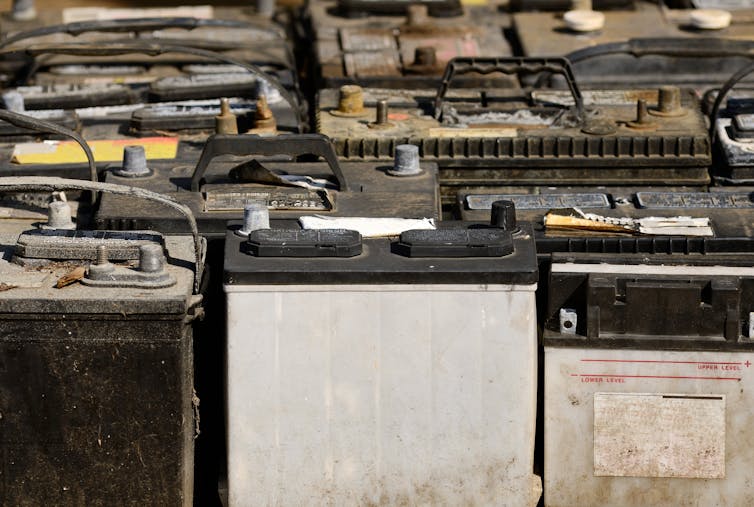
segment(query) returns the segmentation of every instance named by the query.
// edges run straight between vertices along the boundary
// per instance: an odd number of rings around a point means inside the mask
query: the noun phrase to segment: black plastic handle
[[[55,54],[79,56],[93,56],[97,57],[114,56],[129,54],[143,54],[149,56],[156,56],[168,53],[188,54],[238,66],[268,83],[271,87],[277,90],[293,111],[297,113],[299,124],[299,131],[306,120],[301,107],[299,107],[291,95],[280,83],[276,78],[268,74],[255,65],[221,53],[189,46],[166,44],[131,42],[133,43],[104,43],[40,44],[17,49],[10,48],[0,49],[0,56],[11,54],[24,54],[34,57],[45,54]]]
[[[190,17],[171,17],[165,18],[151,17],[145,18],[83,21],[42,27],[14,34],[0,41],[0,49],[20,41],[61,33],[77,36],[85,33],[98,32],[126,33],[131,32],[141,32],[173,28],[189,30],[205,27],[233,28],[258,30],[278,36],[284,35],[269,24],[253,23],[240,21],[213,19],[202,19]]]
[[[452,80],[456,76],[469,73],[489,74],[497,72],[510,75],[549,73],[555,73],[563,76],[573,97],[577,116],[582,121],[584,117],[584,107],[582,95],[577,85],[570,63],[567,59],[559,57],[546,58],[528,57],[457,57],[450,60],[447,65],[435,99],[435,118],[439,120],[442,114],[442,103]]]
[[[207,140],[191,180],[191,191],[200,192],[201,181],[211,161],[218,156],[225,155],[247,156],[260,155],[266,156],[281,155],[299,156],[304,155],[316,155],[321,157],[325,160],[336,179],[340,191],[348,191],[348,186],[339,164],[333,145],[328,137],[320,134],[282,135],[271,137],[265,137],[245,134],[241,135],[214,135]]]

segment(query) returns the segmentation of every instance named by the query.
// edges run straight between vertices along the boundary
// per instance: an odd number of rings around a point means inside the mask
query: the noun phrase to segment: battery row
[[[610,506],[751,505],[754,494],[747,472],[754,461],[754,445],[747,444],[752,397],[747,389],[754,358],[754,87],[754,6],[729,0],[512,0],[507,3],[448,0],[313,0],[292,8],[261,0],[252,6],[37,9],[32,0],[17,0],[0,23],[0,505],[401,505]]]

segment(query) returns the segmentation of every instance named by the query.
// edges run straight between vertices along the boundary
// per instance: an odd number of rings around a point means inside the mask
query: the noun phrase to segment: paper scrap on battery
[[[372,238],[398,236],[404,231],[417,229],[432,230],[436,229],[434,219],[371,218],[357,217],[329,217],[317,215],[300,217],[299,221],[303,229],[345,229],[358,231],[365,238]]]
[[[159,159],[175,159],[177,152],[179,139],[174,137],[148,137],[150,138],[103,140],[88,141],[96,162],[122,162],[124,146],[143,146],[148,160]],[[44,165],[74,163],[86,163],[87,159],[83,149],[74,141],[49,141],[16,144],[13,153],[12,162],[20,164],[40,164]]]
[[[84,21],[145,18],[170,17],[188,17],[200,19],[212,19],[214,12],[212,6],[204,5],[191,6],[138,8],[117,8],[95,7],[72,7],[63,9],[62,16],[64,24]]]
[[[625,217],[618,218],[601,216],[593,213],[585,213],[576,207],[563,210],[551,210],[544,218],[545,229],[578,230],[598,232],[651,235],[714,236],[708,217],[696,218],[687,216],[631,218]]]

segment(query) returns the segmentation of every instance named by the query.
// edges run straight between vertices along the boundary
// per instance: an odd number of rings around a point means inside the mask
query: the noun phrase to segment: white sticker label
[[[183,6],[168,8],[115,8],[85,7],[67,8],[62,11],[63,23],[69,23],[86,21],[124,19],[167,17],[191,17],[201,19],[209,19],[213,18],[213,6],[203,5],[205,6]]]
[[[594,476],[696,478],[716,479],[725,477],[725,396],[720,395],[594,393]]]

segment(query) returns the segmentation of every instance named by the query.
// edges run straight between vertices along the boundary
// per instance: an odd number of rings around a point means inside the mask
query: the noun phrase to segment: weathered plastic
[[[747,505],[754,501],[754,490],[747,485],[746,471],[754,461],[748,425],[752,394],[752,284],[751,253],[727,255],[723,249],[717,254],[632,255],[570,254],[553,262],[550,279],[551,292],[544,333],[545,355],[544,395],[545,503],[549,506],[636,506]]]
[[[530,233],[525,229],[513,236],[515,253],[492,258],[407,257],[391,251],[390,239],[364,240],[363,254],[345,258],[261,258],[242,251],[243,239],[231,232],[226,239],[225,286],[228,309],[227,399],[229,505],[376,504],[414,504],[535,506],[540,496],[539,478],[532,474],[536,391],[536,325],[534,296],[536,269]]]

